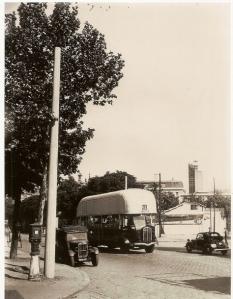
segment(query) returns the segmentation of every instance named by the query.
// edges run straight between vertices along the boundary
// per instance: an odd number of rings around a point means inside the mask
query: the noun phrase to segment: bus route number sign
[[[142,212],[148,212],[147,206],[148,205],[144,204],[142,206]]]

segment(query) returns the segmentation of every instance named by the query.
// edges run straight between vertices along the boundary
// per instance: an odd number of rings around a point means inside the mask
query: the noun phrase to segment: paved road
[[[90,265],[83,265],[82,268],[89,276],[91,281],[90,285],[85,290],[73,297],[79,299],[98,299],[139,298],[178,299],[189,298],[196,299],[221,298],[226,299],[230,298],[230,260],[229,256],[224,257],[218,254],[210,256],[197,253],[186,253],[184,248],[162,248],[155,250],[153,254],[146,254],[142,251],[135,251],[125,255],[116,249],[111,251],[106,248],[102,248],[100,255],[100,263],[98,267],[93,267]]]

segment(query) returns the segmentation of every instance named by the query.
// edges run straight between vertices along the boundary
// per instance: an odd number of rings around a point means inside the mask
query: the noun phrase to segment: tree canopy
[[[79,202],[83,197],[96,194],[109,192],[114,191],[121,190],[125,188],[125,175],[128,179],[128,188],[138,188],[142,187],[136,182],[136,178],[124,171],[117,171],[112,173],[108,172],[103,176],[97,176],[90,178],[87,184],[81,184],[75,180],[72,176],[61,180],[58,187],[57,198],[57,213],[60,212],[59,219],[69,221],[67,222],[71,224],[76,215],[76,209]],[[32,223],[37,216],[37,212],[39,204],[39,196],[31,196],[22,202],[20,210],[20,214],[23,220],[24,218],[23,224],[24,230],[28,230],[29,224]]]
[[[59,139],[59,173],[67,175],[76,172],[85,148],[86,141],[93,137],[93,129],[84,129],[81,118],[86,112],[86,106],[89,101],[98,106],[110,103],[116,97],[113,91],[123,75],[121,71],[124,64],[120,54],[107,51],[106,43],[103,35],[89,23],[85,23],[84,27],[80,30],[80,22],[78,18],[78,7],[67,3],[56,3],[52,15],[47,15],[47,3],[21,3],[18,8],[18,16],[14,13],[6,15],[5,54],[5,120],[6,140],[5,144],[6,152],[6,193],[11,194],[18,186],[31,191],[35,185],[40,185],[44,166],[48,161],[50,128],[54,121],[51,109],[53,84],[53,61],[54,49],[57,45],[62,49],[61,69],[60,106]]]
[[[125,177],[127,177],[127,184],[128,188],[134,188],[138,186],[136,182],[136,178],[132,175],[124,171],[115,171],[117,172],[109,173],[111,172],[106,172],[104,176],[98,176],[90,178],[88,182],[87,187],[90,193],[96,194],[110,192],[125,189]]]
[[[16,224],[19,220],[20,203],[22,190],[33,191],[37,186],[41,186],[41,204],[39,210],[42,216],[46,191],[46,182],[48,163],[51,128],[55,120],[52,110],[53,76],[54,54],[55,47],[61,47],[61,74],[60,97],[58,174],[68,175],[77,172],[79,163],[84,152],[86,142],[93,137],[93,128],[84,129],[82,116],[86,114],[89,101],[95,105],[111,104],[116,95],[112,92],[122,77],[122,69],[124,65],[121,55],[108,51],[104,37],[100,32],[87,22],[80,29],[80,22],[78,18],[78,7],[69,3],[55,3],[52,14],[48,16],[46,3],[38,2],[36,3],[21,3],[18,8],[18,16],[14,13],[6,15],[5,21],[6,25],[5,34],[5,183],[5,193],[12,197],[15,201],[13,221],[13,232],[10,257],[16,257],[18,236]]]
[[[179,204],[179,201],[177,197],[171,192],[163,192],[162,190],[160,199],[161,203],[161,211],[164,212],[164,211],[176,206]]]

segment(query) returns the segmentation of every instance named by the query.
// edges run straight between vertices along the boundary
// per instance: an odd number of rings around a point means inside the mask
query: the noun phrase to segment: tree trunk
[[[47,164],[44,168],[43,174],[42,185],[40,191],[40,202],[38,214],[38,222],[42,225],[43,225],[44,219],[44,211],[45,203],[47,199],[48,189],[48,183],[47,179],[48,175],[47,170]]]
[[[12,235],[10,253],[10,257],[11,259],[15,259],[17,255],[18,242],[20,230],[19,223],[20,225],[20,213],[21,195],[21,188],[17,188],[17,190],[13,199],[14,199],[15,203],[14,204],[13,218],[12,229]]]

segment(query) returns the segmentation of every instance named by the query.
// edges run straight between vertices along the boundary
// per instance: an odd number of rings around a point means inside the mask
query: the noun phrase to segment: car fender
[[[76,253],[72,250],[68,250],[68,253],[70,257],[74,256],[75,254]]]
[[[186,248],[188,246],[193,247],[193,245],[191,241],[188,241],[185,246]]]
[[[99,249],[96,247],[89,247],[89,251],[90,253],[99,254]]]

